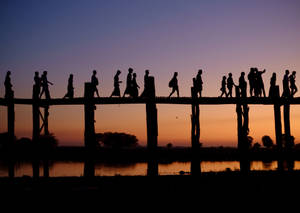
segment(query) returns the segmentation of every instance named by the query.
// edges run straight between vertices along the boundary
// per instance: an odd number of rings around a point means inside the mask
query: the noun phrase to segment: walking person
[[[203,72],[201,68],[199,71],[198,69],[198,73],[195,80],[196,92],[197,96],[199,92],[199,97],[202,97],[203,83],[202,78],[202,74]]]
[[[275,93],[274,90],[275,92],[276,84],[276,74],[275,71],[272,75],[271,79],[270,80],[270,86],[269,93],[269,97],[274,97]]]
[[[122,81],[119,81],[119,76],[121,73],[120,69],[119,71],[118,69],[117,72],[114,77],[114,89],[110,97],[115,96],[121,97],[120,92],[120,83],[122,83]]]
[[[296,71],[293,71],[289,78],[290,84],[290,89],[291,97],[294,97],[295,93],[298,91],[297,87],[295,83],[296,73]]]
[[[74,98],[74,94],[73,79],[73,74],[70,74],[69,77],[68,81],[67,92],[63,98],[67,98],[67,97],[71,99]]]
[[[245,72],[242,72],[240,77],[239,80],[239,86],[241,94],[241,97],[245,97],[243,98],[247,97],[247,82],[245,80]]]
[[[289,98],[290,96],[289,80],[289,70],[286,70],[285,73],[285,75],[284,75],[282,83],[283,83],[283,90],[282,97],[284,97]]]
[[[144,81],[144,90],[141,95],[140,97],[148,97],[149,93],[149,70],[145,70]]]
[[[227,95],[228,97],[232,97],[232,90],[234,85],[235,85],[232,77],[232,73],[229,73],[227,80],[227,85],[228,91]]]
[[[266,72],[265,68],[263,71],[259,71],[258,69],[256,70],[257,82],[258,95],[260,98],[263,94],[264,97],[266,97],[265,88],[264,89],[264,84],[262,76],[262,74]]]
[[[172,78],[169,83],[169,87],[173,89],[172,90],[169,96],[170,98],[172,94],[176,91],[177,93],[177,97],[179,97],[179,91],[178,84],[178,80],[177,78],[178,74],[179,73],[175,72]]]
[[[14,95],[14,91],[12,89],[11,77],[10,79],[11,72],[9,71],[7,71],[4,84],[5,88],[5,98],[12,98]]]
[[[93,90],[93,96],[94,96],[95,91],[98,98],[100,97],[99,94],[97,87],[99,84],[98,78],[96,77],[97,71],[95,70],[93,70],[93,74],[91,78],[91,83]]]
[[[41,77],[42,93],[41,91],[40,97],[40,99],[45,92],[45,98],[47,99],[51,99],[49,89],[49,84],[52,85],[54,84],[52,83],[51,82],[47,80],[47,71],[44,71]]]
[[[124,98],[126,94],[130,95],[131,93],[132,78],[132,74],[133,70],[134,69],[130,68],[129,67],[128,72],[126,80],[126,88],[124,92],[123,96]]]
[[[136,75],[137,77],[136,73],[133,73],[132,83],[131,88],[131,97],[135,98],[138,97],[138,89],[140,88],[136,81]]]
[[[40,92],[41,86],[41,79],[39,75],[39,73],[40,72],[36,71],[34,76],[34,80],[33,93],[33,99],[38,99],[41,91]]]
[[[256,76],[256,72],[255,68],[252,67],[251,66],[250,71],[247,77],[248,77],[250,89],[250,95],[252,98],[255,94],[255,86]]]
[[[222,97],[224,94],[226,98],[227,96],[228,98],[228,95],[226,91],[226,76],[223,76],[221,84],[221,89],[220,87],[221,95],[218,97]]]

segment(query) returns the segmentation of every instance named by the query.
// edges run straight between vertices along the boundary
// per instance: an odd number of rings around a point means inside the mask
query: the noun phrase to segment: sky
[[[248,74],[250,67],[268,70],[263,76],[266,91],[269,91],[269,81],[273,72],[277,72],[277,83],[282,91],[282,79],[285,69],[300,71],[300,1],[296,0],[168,0],[28,0],[0,0],[0,7],[0,82],[4,82],[6,70],[11,70],[13,87],[16,98],[31,98],[34,71],[48,71],[48,80],[55,84],[49,88],[52,98],[61,98],[66,94],[68,77],[71,72],[74,76],[75,97],[82,97],[84,82],[90,81],[93,69],[98,70],[99,84],[98,88],[101,96],[109,96],[113,90],[113,77],[117,69],[121,70],[120,80],[125,81],[128,68],[132,67],[137,75],[137,80],[142,92],[144,71],[148,68],[155,78],[156,96],[168,96],[170,92],[168,84],[174,72],[178,72],[180,96],[190,96],[190,87],[198,69],[203,69],[203,96],[214,97],[219,96],[222,76],[231,72],[236,83],[242,70]],[[136,135],[141,145],[146,145],[145,105],[113,105],[103,106],[97,105],[95,132],[125,132]],[[236,146],[237,142],[235,106],[200,106],[201,143],[205,146]],[[191,107],[183,105],[157,105],[159,134],[157,143],[162,146],[168,143],[183,146],[190,146],[190,121]],[[60,145],[83,145],[84,119],[82,106],[56,106],[50,108],[49,129],[59,140]],[[254,142],[261,142],[261,136],[270,135],[275,141],[273,110],[272,106],[250,106],[250,135],[254,138]],[[32,132],[31,106],[16,106],[16,137],[31,137]],[[300,111],[298,106],[291,106],[291,132],[300,143]],[[0,107],[0,132],[6,131],[6,107]],[[0,96],[4,96],[4,84],[0,88]],[[122,93],[126,87],[123,82],[120,87]]]

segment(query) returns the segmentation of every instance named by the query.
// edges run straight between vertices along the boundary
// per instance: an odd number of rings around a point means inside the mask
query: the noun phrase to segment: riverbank
[[[204,173],[198,176],[187,175],[155,176],[122,176],[100,177],[56,177],[46,178],[42,177],[35,179],[30,177],[10,178],[0,178],[0,189],[2,193],[18,194],[23,193],[28,193],[32,192],[40,195],[52,193],[89,192],[96,192],[100,196],[107,196],[112,195],[125,196],[129,194],[144,195],[148,195],[152,193],[169,196],[195,193],[199,196],[219,196],[256,195],[261,197],[278,194],[289,195],[300,192],[300,171],[286,171],[282,172],[276,171],[252,171],[246,174],[231,171],[221,172],[216,173],[212,172]]]
[[[173,147],[175,148],[158,147],[155,152],[149,152],[146,147],[116,149],[102,148],[97,148],[92,151],[88,151],[83,147],[57,147],[50,150],[36,150],[23,148],[10,151],[0,151],[0,159],[8,159],[25,160],[38,159],[59,160],[82,161],[89,159],[93,159],[101,162],[105,161],[112,162],[120,162],[124,163],[129,162],[145,162],[150,159],[154,159],[161,162],[184,161],[190,161],[196,158],[205,161],[238,161],[242,159],[252,160],[250,161],[259,160],[264,160],[268,161],[275,160],[300,160],[300,148],[295,149],[279,151],[275,149],[266,149],[262,148],[258,149],[252,149],[245,153],[241,153],[237,148],[227,147],[203,147],[195,154],[190,147]]]

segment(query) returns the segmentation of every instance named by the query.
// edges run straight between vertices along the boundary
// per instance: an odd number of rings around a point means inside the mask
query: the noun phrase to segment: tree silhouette
[[[269,137],[271,136],[266,135],[262,137],[262,142],[264,147],[265,146],[266,148],[270,148],[274,146],[273,140]]]
[[[99,145],[104,147],[115,148],[123,148],[136,147],[138,144],[138,140],[136,137],[136,136],[124,133],[120,133],[114,132],[115,133],[110,132],[107,132],[103,133],[97,133],[96,136],[96,140]]]

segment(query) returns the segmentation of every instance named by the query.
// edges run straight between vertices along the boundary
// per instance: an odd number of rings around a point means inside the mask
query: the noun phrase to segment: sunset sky
[[[11,69],[13,88],[16,98],[31,98],[34,71],[48,71],[48,80],[55,84],[50,87],[51,97],[56,98],[62,97],[66,94],[68,77],[71,72],[74,76],[75,97],[82,97],[84,82],[90,81],[93,69],[97,70],[100,83],[98,87],[101,96],[110,96],[113,89],[113,77],[117,69],[121,70],[121,92],[123,94],[128,67],[132,67],[137,74],[137,80],[142,92],[144,71],[148,68],[155,79],[157,96],[168,96],[170,92],[168,84],[174,72],[178,72],[180,96],[190,96],[190,87],[198,69],[203,69],[203,96],[214,97],[220,95],[221,77],[231,72],[236,83],[241,72],[249,72],[250,66],[268,70],[263,76],[267,93],[272,72],[277,72],[277,82],[282,92],[282,79],[285,69],[300,72],[300,0],[294,0],[127,0],[1,0],[0,5],[0,83],[0,96],[4,96],[4,82],[6,71]],[[96,113],[96,132],[114,131],[136,134],[142,146],[146,144],[145,105],[112,105],[102,106],[98,105]],[[224,106],[200,106],[201,141],[204,146],[237,146],[235,105]],[[159,145],[163,146],[167,144],[190,146],[190,121],[191,107],[187,105],[157,105],[158,111]],[[49,129],[58,137],[60,145],[83,145],[84,121],[83,106],[55,106],[50,108]],[[250,135],[254,138],[254,142],[261,142],[262,135],[270,135],[275,141],[273,110],[273,106],[250,106]],[[32,107],[17,105],[16,110],[16,137],[32,137]],[[300,106],[291,106],[291,132],[300,143]],[[0,107],[0,132],[6,131],[6,107]],[[300,82],[297,77],[296,84]]]

